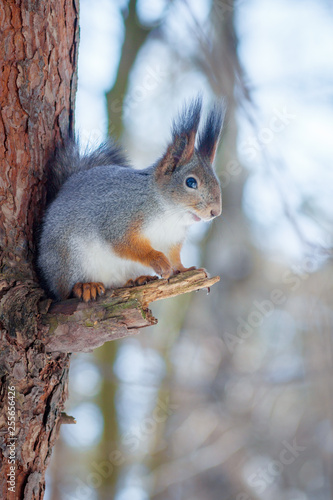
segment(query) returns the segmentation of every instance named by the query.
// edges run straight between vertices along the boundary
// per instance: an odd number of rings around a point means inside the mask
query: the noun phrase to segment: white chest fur
[[[83,240],[73,242],[72,248],[76,248],[75,255],[80,260],[80,264],[87,282],[103,282],[107,288],[123,286],[130,279],[134,279],[141,275],[151,275],[155,274],[152,268],[143,265],[137,262],[122,258],[113,251],[110,244],[96,235],[94,235]],[[164,253],[168,256],[170,249],[176,244],[182,242],[185,237],[187,228],[192,221],[192,216],[185,214],[173,213],[166,217],[156,219],[150,222],[149,227],[143,229],[143,233],[150,241],[153,248]]]
[[[149,227],[143,229],[143,233],[150,241],[154,249],[161,251],[167,255],[171,247],[178,243],[182,242],[184,239],[189,225],[193,220],[190,214],[175,212],[161,218],[157,218],[149,223]]]

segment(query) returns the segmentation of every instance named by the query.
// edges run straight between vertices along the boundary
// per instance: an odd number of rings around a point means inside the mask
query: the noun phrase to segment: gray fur
[[[147,219],[154,213],[159,202],[151,186],[152,182],[153,172],[151,168],[143,171],[117,166],[101,166],[72,175],[61,188],[56,198],[46,211],[40,243],[38,265],[51,292],[58,298],[68,293],[76,282],[85,281],[85,277],[81,274],[79,254],[74,247],[69,249],[69,240],[76,236],[85,236],[89,238],[97,234],[110,243],[120,242],[133,220],[133,214],[144,212]],[[66,292],[58,290],[60,282],[67,283]]]
[[[64,145],[61,145],[56,148],[53,155],[50,159],[47,166],[47,203],[50,204],[56,196],[59,191],[69,177],[76,173],[102,166],[119,165],[125,167],[129,167],[129,163],[123,151],[111,138],[106,142],[101,144],[96,150],[92,151],[87,150],[84,154],[80,154],[79,145],[71,138],[67,138]]]

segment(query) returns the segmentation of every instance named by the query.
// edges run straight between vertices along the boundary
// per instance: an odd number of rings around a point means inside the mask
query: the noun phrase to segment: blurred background
[[[333,5],[329,0],[195,0],[93,0],[80,0],[81,34],[76,126],[82,147],[98,145],[110,133],[122,143],[136,168],[146,167],[162,154],[169,140],[172,119],[185,101],[202,91],[206,110],[215,97],[226,97],[228,108],[222,141],[215,164],[223,192],[223,215],[211,224],[195,224],[183,252],[183,264],[202,266],[221,279],[208,296],[202,291],[161,302],[152,308],[160,324],[135,336],[104,345],[92,354],[72,356],[67,413],[76,417],[77,425],[63,425],[48,472],[45,500],[327,500],[333,498],[333,385],[332,300],[333,130]]]

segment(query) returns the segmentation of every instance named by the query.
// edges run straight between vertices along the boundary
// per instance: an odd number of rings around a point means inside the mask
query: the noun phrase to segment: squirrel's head
[[[203,219],[207,221],[221,214],[222,206],[220,185],[213,168],[214,159],[223,123],[224,111],[222,104],[215,104],[208,115],[201,131],[197,134],[201,114],[202,100],[198,97],[185,107],[178,120],[173,123],[172,140],[163,156],[155,166],[155,180],[165,198],[167,204],[176,205],[183,212],[189,213],[188,221],[193,222]]]

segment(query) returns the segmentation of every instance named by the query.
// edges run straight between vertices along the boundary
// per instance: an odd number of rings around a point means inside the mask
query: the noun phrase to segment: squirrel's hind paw
[[[96,300],[97,296],[104,295],[105,291],[104,283],[99,282],[95,282],[83,283],[79,282],[74,285],[73,290],[73,295],[83,301],[88,302],[92,300]]]

